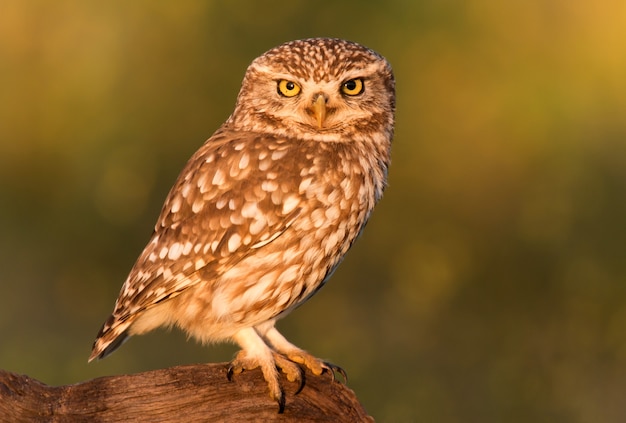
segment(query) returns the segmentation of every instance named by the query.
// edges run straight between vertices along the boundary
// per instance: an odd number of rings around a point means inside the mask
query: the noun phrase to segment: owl
[[[272,49],[254,60],[246,71],[233,113],[188,161],[165,200],[152,236],[124,282],[113,311],[98,332],[89,361],[107,356],[131,335],[143,334],[156,328],[177,326],[201,343],[233,342],[242,347],[228,367],[228,377],[259,367],[268,385],[270,395],[283,411],[285,400],[278,373],[284,371],[289,381],[302,383],[302,365],[316,374],[342,372],[341,368],[321,360],[289,342],[275,327],[276,322],[307,300],[324,285],[364,227],[385,189],[394,127],[395,83],[391,66],[381,55],[356,43],[338,39],[316,38],[288,42]]]

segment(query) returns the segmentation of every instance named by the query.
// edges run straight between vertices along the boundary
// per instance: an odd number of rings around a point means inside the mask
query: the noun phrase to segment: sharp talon
[[[348,377],[346,371],[342,368],[338,366],[336,368],[337,372],[341,374],[344,380],[344,384],[347,384],[348,380]]]
[[[227,371],[227,379],[232,382],[234,374],[238,374],[241,373],[247,368],[245,363],[241,361],[240,357],[236,357],[228,364]],[[253,368],[255,367],[251,367],[249,368]]]
[[[279,408],[278,410],[278,414],[283,414],[285,409],[285,398],[284,394],[279,398],[277,400]]]
[[[301,392],[305,385],[305,374],[303,373],[299,379],[299,383],[298,387],[295,392],[295,395],[299,394]]]
[[[230,381],[232,381],[232,379],[234,372],[232,364],[229,364],[228,368],[227,369],[227,379]]]
[[[347,384],[348,379],[347,374],[344,369],[339,366],[333,364],[328,362],[323,362],[323,368],[329,372],[331,376],[331,380],[334,382],[336,381],[336,377],[335,372],[339,373],[343,378],[344,380],[344,384]]]

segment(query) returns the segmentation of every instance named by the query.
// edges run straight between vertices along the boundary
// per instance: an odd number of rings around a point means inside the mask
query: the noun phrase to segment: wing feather
[[[188,162],[167,197],[157,222],[153,236],[133,267],[124,285],[113,314],[122,321],[129,316],[177,295],[197,283],[214,279],[248,255],[277,239],[299,217],[301,199],[297,194],[300,181],[283,167],[297,165],[279,160],[285,154],[271,154],[289,148],[289,141],[270,137],[250,135],[234,137],[232,133],[218,132],[201,147]]]

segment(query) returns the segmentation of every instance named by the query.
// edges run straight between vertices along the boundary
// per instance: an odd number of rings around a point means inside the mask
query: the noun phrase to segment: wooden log
[[[284,413],[278,415],[278,405],[270,399],[266,383],[259,369],[232,376],[232,382],[227,379],[227,363],[179,366],[129,375],[107,376],[71,385],[52,387],[26,376],[0,370],[0,422],[257,422],[353,422],[372,421],[358,401],[354,393],[343,384],[333,380],[328,373],[317,377],[306,371],[304,388],[296,394],[298,386],[281,376],[281,383],[286,394],[286,404]]]

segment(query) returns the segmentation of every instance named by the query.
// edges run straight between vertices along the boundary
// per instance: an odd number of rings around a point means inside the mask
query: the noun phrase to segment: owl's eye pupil
[[[350,80],[345,83],[345,88],[348,90],[352,91],[352,90],[356,89],[356,85],[357,85],[355,81],[354,80]]]
[[[295,84],[292,82],[290,81],[286,83],[286,88],[291,91],[292,90],[295,88]]]

